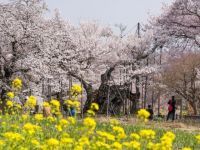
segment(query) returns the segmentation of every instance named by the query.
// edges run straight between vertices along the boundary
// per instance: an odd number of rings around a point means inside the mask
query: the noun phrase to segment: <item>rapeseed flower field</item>
[[[3,150],[165,150],[180,149],[185,150],[200,149],[200,134],[196,133],[186,133],[178,131],[170,131],[152,128],[146,128],[145,124],[148,120],[149,114],[145,109],[139,110],[137,116],[139,121],[139,125],[126,125],[122,124],[116,118],[112,118],[106,123],[98,122],[95,115],[99,108],[98,104],[94,103],[91,104],[90,111],[89,109],[85,118],[81,119],[76,116],[72,116],[64,117],[60,111],[60,104],[59,100],[52,99],[52,100],[43,102],[43,107],[51,109],[51,114],[45,117],[42,113],[38,114],[29,114],[34,109],[37,100],[35,96],[30,96],[23,107],[18,104],[14,103],[13,99],[15,94],[15,89],[19,92],[22,86],[22,81],[18,78],[11,82],[14,90],[7,93],[6,112],[5,114],[0,116],[0,149]],[[75,85],[72,89],[71,93],[74,94],[70,100],[66,100],[65,103],[70,108],[79,109],[80,105],[78,97],[82,90],[79,85]],[[26,111],[22,111],[24,106]]]

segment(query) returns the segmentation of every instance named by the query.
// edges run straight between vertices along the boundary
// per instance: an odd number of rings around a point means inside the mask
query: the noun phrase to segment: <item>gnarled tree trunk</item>
[[[109,113],[114,114],[120,114],[121,112],[122,106],[124,105],[125,101],[125,99],[132,101],[133,106],[132,104],[131,112],[135,112],[135,111],[137,107],[137,102],[140,96],[139,88],[137,86],[136,89],[136,93],[131,93],[130,89],[127,90],[127,85],[111,85],[111,87],[108,83],[111,79],[111,73],[114,71],[115,67],[119,64],[116,64],[111,67],[103,74],[101,76],[101,84],[98,90],[98,93],[96,99],[95,97],[95,102],[99,104],[99,112],[104,114],[107,112],[107,108],[109,112]],[[110,107],[108,108],[106,107]]]
[[[3,69],[1,73],[1,78],[2,76],[1,82],[2,80],[1,94],[0,93],[1,97],[1,109],[3,114],[5,114],[6,98],[6,93],[9,89],[10,91],[9,83],[13,73],[11,69],[6,67],[3,67]]]
[[[85,90],[87,95],[87,99],[84,106],[83,111],[84,112],[86,112],[89,108],[93,100],[93,96],[94,94],[93,90],[92,85],[88,83],[81,77],[75,74],[76,73],[69,72],[69,76],[70,75],[75,78],[79,80],[79,82],[81,82],[83,86],[83,87]]]

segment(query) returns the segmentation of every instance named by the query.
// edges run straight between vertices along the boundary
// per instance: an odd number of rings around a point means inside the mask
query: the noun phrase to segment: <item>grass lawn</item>
[[[155,142],[159,142],[159,140],[162,136],[162,135],[168,131],[175,133],[176,137],[173,145],[173,149],[176,150],[181,149],[184,147],[189,147],[195,150],[200,150],[200,143],[199,145],[194,137],[200,133],[200,129],[199,126],[200,124],[194,123],[194,126],[192,126],[192,122],[188,123],[179,122],[179,121],[174,122],[156,121],[150,121],[147,123],[146,124],[142,123],[138,123],[135,118],[129,118],[128,120],[124,119],[122,119],[122,126],[124,129],[127,135],[129,135],[134,132],[138,133],[140,130],[145,129],[151,129],[155,131],[156,133],[156,137]],[[102,130],[110,131],[111,129],[110,125],[107,122],[105,118],[101,118],[97,127],[98,128]]]

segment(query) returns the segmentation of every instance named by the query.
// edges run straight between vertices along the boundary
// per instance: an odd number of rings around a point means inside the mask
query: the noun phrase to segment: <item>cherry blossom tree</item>
[[[48,9],[42,0],[15,0],[9,3],[0,5],[0,42],[1,72],[0,76],[2,88],[1,97],[4,95],[6,90],[10,90],[9,83],[13,76],[19,75],[24,79],[26,87],[30,86],[33,90],[33,94],[37,93],[37,94],[41,95],[42,87],[42,80],[45,79],[51,78],[52,80],[53,91],[58,92],[62,89],[57,81],[61,80],[66,83],[69,76],[72,76],[81,82],[87,94],[86,109],[90,104],[94,96],[93,90],[97,88],[100,92],[103,86],[107,84],[112,76],[116,82],[118,82],[116,77],[119,76],[119,72],[114,72],[117,68],[125,65],[130,66],[129,77],[126,82],[130,82],[140,74],[149,73],[154,69],[154,65],[151,69],[143,69],[142,61],[152,54],[162,43],[153,37],[152,30],[147,30],[140,39],[134,35],[130,35],[122,37],[115,35],[111,28],[96,22],[83,22],[76,26],[72,25],[61,18],[58,11],[55,11],[54,17],[50,18],[44,17],[44,12]]]
[[[159,40],[160,39],[164,39],[169,42],[168,43],[169,45],[174,46],[174,45],[178,46],[183,45],[182,49],[184,48],[193,47],[197,46],[199,49],[200,43],[200,1],[198,0],[176,0],[176,1],[171,4],[173,5],[167,6],[165,7],[163,12],[161,16],[154,18],[154,23],[153,23],[158,30],[156,30],[157,35]]]
[[[100,77],[102,70],[104,70],[109,59],[108,60],[109,55],[114,54],[112,44],[117,41],[117,37],[115,36],[110,28],[106,26],[103,26],[95,22],[83,22],[85,23],[81,23],[78,27],[74,28],[70,35],[71,38],[75,48],[73,53],[70,54],[72,54],[71,58],[66,61],[64,61],[66,56],[62,57],[64,58],[60,61],[60,66],[63,70],[68,72],[68,74],[74,77],[80,81],[82,83],[85,90],[87,94],[87,101],[91,101],[91,100],[93,96],[93,91],[94,89],[98,89],[98,87],[100,83]]]
[[[1,99],[4,100],[5,92],[10,89],[9,85],[12,78],[16,75],[21,75],[21,77],[25,78],[25,74],[29,72],[32,68],[28,67],[24,60],[28,57],[33,56],[41,51],[41,47],[43,38],[42,36],[42,32],[45,27],[43,24],[44,19],[42,18],[43,13],[46,9],[44,2],[39,0],[17,0],[11,2],[7,4],[0,4],[0,58],[1,64],[0,81],[2,89],[1,90]],[[32,64],[35,64],[36,60],[32,58]]]
[[[161,42],[157,42],[152,35],[153,35],[151,30],[147,30],[149,31],[143,33],[143,34],[140,38],[136,35],[130,35],[121,39],[122,43],[122,49],[120,49],[118,55],[118,59],[109,65],[105,71],[101,76],[101,85],[99,89],[100,92],[99,97],[103,95],[104,99],[100,98],[99,99],[98,103],[104,103],[104,101],[108,99],[109,98],[107,98],[109,85],[108,84],[113,78],[115,76],[116,70],[119,66],[124,67],[129,67],[129,71],[128,76],[122,86],[117,85],[117,89],[124,89],[123,91],[118,90],[117,94],[116,91],[116,85],[111,86],[111,91],[113,91],[109,93],[115,93],[115,95],[118,95],[118,104],[114,104],[117,101],[115,96],[110,95],[110,97],[114,97],[112,101],[112,98],[110,99],[111,103],[113,102],[113,107],[120,111],[122,104],[124,103],[123,101],[124,97],[128,98],[128,95],[131,95],[130,101],[131,99],[134,103],[139,100],[140,95],[139,84],[139,76],[143,74],[147,74],[152,72],[152,71],[156,69],[146,69],[144,72],[144,65],[142,65],[142,62],[153,53],[154,53],[158,47],[164,44]],[[136,92],[135,94],[125,91],[124,91],[127,87],[127,85],[131,83],[131,82],[136,79]],[[127,93],[124,95],[120,94],[122,93]],[[116,80],[114,83],[117,84]],[[137,106],[134,106],[134,110],[135,108]],[[118,74],[119,76],[119,71]]]

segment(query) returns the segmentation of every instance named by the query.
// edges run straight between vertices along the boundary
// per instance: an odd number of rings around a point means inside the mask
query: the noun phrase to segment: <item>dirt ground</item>
[[[169,129],[173,129],[174,131],[174,129],[190,132],[196,132],[200,131],[200,127],[199,127],[195,125],[194,126],[186,124],[187,123],[179,122],[150,122],[146,124],[148,125],[146,126],[152,126],[160,128]]]
[[[175,130],[174,129],[190,132],[200,132],[200,122],[190,121],[192,120],[186,121],[182,120],[181,122],[181,120],[177,120],[173,122],[172,121],[168,121],[168,122],[164,120],[160,121],[149,121],[145,124],[147,127],[158,128],[167,129],[171,129]],[[137,123],[137,119],[136,118],[132,118],[122,117],[117,119],[123,124],[132,125],[133,125]],[[109,120],[109,118],[105,117],[101,117],[103,116],[96,118],[101,122],[108,122]]]

